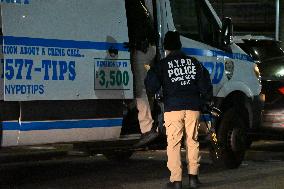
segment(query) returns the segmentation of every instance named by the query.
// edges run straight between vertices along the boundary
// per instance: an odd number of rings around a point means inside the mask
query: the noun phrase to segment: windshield
[[[273,58],[282,57],[284,56],[284,53],[281,47],[280,42],[268,40],[258,41],[257,40],[255,41],[245,40],[245,43],[242,43],[238,44],[239,46],[255,60],[263,61],[269,59]]]

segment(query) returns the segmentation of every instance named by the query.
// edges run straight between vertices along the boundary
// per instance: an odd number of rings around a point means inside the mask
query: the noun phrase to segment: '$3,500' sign
[[[98,79],[98,83],[100,87],[96,87],[95,89],[103,88],[108,89],[122,89],[122,87],[128,86],[129,82],[129,74],[127,71],[115,70],[99,70],[97,71],[96,72],[96,78]]]

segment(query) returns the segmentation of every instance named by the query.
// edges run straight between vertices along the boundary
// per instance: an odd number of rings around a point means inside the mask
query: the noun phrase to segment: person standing
[[[151,110],[148,98],[144,84],[144,80],[147,74],[145,66],[152,64],[155,59],[156,53],[156,33],[154,28],[154,24],[150,13],[147,9],[144,0],[126,0],[126,9],[128,25],[129,40],[131,56],[131,59],[134,76],[135,87],[136,105],[138,112],[138,118],[140,129],[142,134],[140,140],[133,147],[141,147],[146,145],[151,142],[158,137],[158,133],[153,126],[154,121],[151,114]]]
[[[180,36],[178,32],[168,31],[165,36],[164,41],[164,48],[166,52],[166,57],[160,61],[157,65],[151,67],[147,74],[145,81],[146,88],[149,93],[155,93],[162,87],[164,102],[164,116],[167,138],[167,155],[168,157],[167,166],[170,172],[170,182],[165,186],[169,189],[182,189],[182,168],[180,151],[183,134],[185,131],[185,139],[188,174],[189,174],[189,188],[196,188],[199,186],[198,173],[200,164],[198,135],[198,128],[200,111],[206,104],[212,100],[213,94],[213,88],[211,83],[210,76],[206,68],[194,58],[185,55],[181,50],[182,45],[180,40]]]

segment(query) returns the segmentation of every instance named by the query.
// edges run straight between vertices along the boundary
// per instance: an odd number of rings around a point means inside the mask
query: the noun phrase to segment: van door
[[[208,70],[211,75],[212,82],[214,86],[214,94],[216,94],[222,86],[224,82],[223,78],[224,74],[224,55],[225,53],[219,45],[219,39],[220,33],[221,23],[217,16],[213,14],[213,10],[208,7],[206,1],[194,0],[165,0],[165,10],[163,16],[166,20],[164,26],[164,32],[171,30],[176,30],[180,32],[183,49],[182,49],[187,55],[192,56],[198,59]]]
[[[133,99],[133,79],[130,62],[130,53],[124,46],[124,42],[128,42],[128,34],[126,14],[124,1],[110,0],[99,1],[89,0],[39,0],[35,1],[6,1],[1,3],[2,11],[4,81],[4,101],[20,101],[20,116],[15,121],[5,123],[5,127],[9,132],[4,132],[4,138],[14,137],[13,132],[18,132],[17,145],[80,141],[101,140],[119,138],[122,122],[122,113],[114,109],[108,109],[109,116],[100,118],[100,115],[113,100],[104,101],[100,99],[118,99],[122,106],[122,99]],[[80,119],[81,116],[76,114],[76,107],[90,107],[94,104],[98,105],[93,112],[98,113],[91,119]],[[28,115],[28,120],[22,117],[30,112],[43,112],[42,108],[38,111],[43,106],[48,112],[52,112],[54,108],[61,104],[65,105],[55,111],[60,113],[48,117],[46,112],[44,120],[33,114]],[[69,107],[73,112],[64,112],[64,106]],[[85,103],[86,106],[78,106]],[[85,99],[96,99],[91,101]],[[8,147],[10,144],[4,142]],[[114,115],[109,115],[114,111]],[[85,112],[81,110],[77,112]]]

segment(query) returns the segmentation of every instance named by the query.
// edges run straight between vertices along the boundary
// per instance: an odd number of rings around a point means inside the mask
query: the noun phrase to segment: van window
[[[205,11],[203,7],[201,10],[200,8],[200,35],[201,41],[210,45],[215,46],[215,37],[214,26],[209,19],[210,17],[211,16],[205,13],[207,13],[206,10]]]
[[[216,21],[212,15],[209,9],[204,2],[193,0],[171,0],[171,6],[173,18],[174,23],[177,30],[184,36],[194,40],[198,41],[217,47],[218,45],[219,27]]]
[[[189,38],[196,40],[200,40],[199,35],[198,21],[196,9],[195,0],[171,0],[171,6],[174,23],[176,28],[180,33],[182,35]]]

